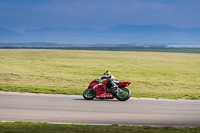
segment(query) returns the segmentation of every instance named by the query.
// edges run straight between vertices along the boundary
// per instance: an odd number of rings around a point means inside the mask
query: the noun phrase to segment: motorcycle
[[[105,80],[102,82],[100,81],[94,80],[89,84],[88,89],[87,89],[83,92],[83,96],[85,100],[93,100],[94,98],[99,99],[111,99],[115,98],[119,100],[120,101],[125,101],[129,99],[131,95],[131,91],[127,88],[124,88],[130,85],[132,83],[130,82],[121,82],[118,84],[117,84],[118,86],[116,90],[114,92],[111,88],[111,84],[110,86],[108,82],[107,84],[107,80]]]

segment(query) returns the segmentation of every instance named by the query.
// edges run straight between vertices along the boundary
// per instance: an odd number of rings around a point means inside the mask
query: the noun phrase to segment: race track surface
[[[131,125],[138,125],[161,126],[200,126],[200,101],[184,100],[158,100],[136,99],[131,99],[127,101],[123,102],[117,101],[116,99],[110,100],[94,100],[88,101],[83,99],[82,96],[76,96],[54,95],[39,95],[17,94],[13,94],[2,92],[0,92],[0,121],[29,121],[52,122],[58,123],[91,124],[108,124]]]

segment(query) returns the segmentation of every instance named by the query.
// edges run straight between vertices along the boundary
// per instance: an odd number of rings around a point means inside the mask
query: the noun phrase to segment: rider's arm
[[[107,74],[109,75],[104,75],[100,78],[103,79],[111,78],[111,74]]]
[[[101,81],[102,79],[106,79],[111,78],[111,74],[107,74],[109,75],[104,75],[101,77],[96,79],[96,81]]]

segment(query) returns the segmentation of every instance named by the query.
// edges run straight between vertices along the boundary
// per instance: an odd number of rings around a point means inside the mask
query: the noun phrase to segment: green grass
[[[200,99],[200,54],[182,53],[152,52],[136,52],[114,51],[96,51],[74,50],[48,50],[42,49],[38,50],[34,49],[0,49],[0,90],[9,91],[27,92],[46,93],[55,94],[53,93],[66,94],[77,94],[81,95],[82,93],[93,79],[102,76],[105,70],[110,70],[115,77],[121,81],[130,81],[133,83],[127,88],[131,89],[133,97],[171,98],[174,99],[182,98],[193,99]]]
[[[0,122],[0,133],[56,133],[75,133],[79,132],[84,133],[100,133],[104,132],[105,133],[199,133],[200,131],[200,127],[192,127],[194,128],[186,127],[159,127],[139,126],[141,127],[135,126],[119,126],[115,125],[111,126],[102,126],[82,125],[78,125],[52,124],[36,122]]]

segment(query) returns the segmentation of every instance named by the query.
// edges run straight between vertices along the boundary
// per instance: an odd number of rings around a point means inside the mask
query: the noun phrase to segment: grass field
[[[133,83],[128,87],[131,89],[133,97],[171,98],[174,99],[182,98],[193,99],[200,99],[200,54],[182,53],[152,52],[136,52],[114,51],[100,51],[68,50],[22,49],[0,49],[0,90],[11,91],[45,93],[75,94],[82,94],[92,80],[101,76],[106,70],[110,70],[113,75],[120,81],[130,81]]]
[[[192,127],[194,128],[188,127],[158,127],[138,126],[119,126],[115,125],[111,126],[101,126],[81,125],[72,125],[52,124],[35,122],[0,122],[0,133],[46,133],[78,133],[76,132],[83,133],[100,133],[104,132],[105,133],[199,133],[200,131],[200,127]]]

